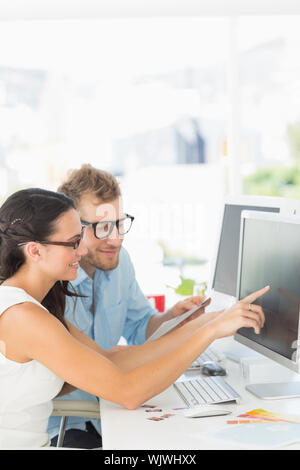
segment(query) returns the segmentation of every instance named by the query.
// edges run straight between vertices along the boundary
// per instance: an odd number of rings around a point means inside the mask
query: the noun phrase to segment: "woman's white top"
[[[35,447],[41,447],[49,444],[49,437],[47,431],[48,421],[53,409],[52,400],[60,391],[64,382],[46,367],[35,360],[23,363],[12,361],[5,357],[5,345],[1,340],[0,334],[0,449]],[[26,293],[23,289],[9,286],[0,286],[0,317],[10,306],[26,302],[32,302],[44,308],[38,301]]]

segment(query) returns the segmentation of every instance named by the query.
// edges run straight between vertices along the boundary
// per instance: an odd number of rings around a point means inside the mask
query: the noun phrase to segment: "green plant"
[[[181,277],[180,275],[181,282],[177,287],[173,287],[168,285],[167,287],[174,289],[175,293],[183,296],[194,295],[195,280],[186,278]],[[202,295],[204,294],[207,287],[207,283],[202,281],[199,285],[197,282],[198,291],[196,295]]]
[[[195,281],[191,279],[184,279],[182,276],[181,279],[181,284],[178,285],[176,289],[175,287],[175,292],[180,295],[193,295],[193,292]]]
[[[245,194],[275,196],[285,197],[289,198],[300,199],[300,166],[296,165],[291,167],[278,167],[280,166],[273,167],[261,168],[251,175],[245,178],[243,182]]]

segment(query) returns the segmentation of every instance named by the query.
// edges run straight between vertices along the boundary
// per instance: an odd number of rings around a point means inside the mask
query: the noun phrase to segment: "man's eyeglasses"
[[[51,245],[64,246],[71,247],[75,250],[78,248],[80,243],[83,238],[86,226],[82,226],[81,232],[80,235],[77,236],[74,242],[69,242],[41,241],[35,241],[38,243],[46,245]],[[16,246],[23,246],[30,242],[21,242],[23,243],[20,243]]]
[[[104,239],[109,237],[113,231],[113,230],[116,225],[118,232],[121,237],[130,231],[134,218],[134,217],[128,214],[125,214],[125,217],[114,221],[102,221],[94,223],[90,223],[81,219],[81,223],[85,226],[93,226],[94,234],[97,239]]]

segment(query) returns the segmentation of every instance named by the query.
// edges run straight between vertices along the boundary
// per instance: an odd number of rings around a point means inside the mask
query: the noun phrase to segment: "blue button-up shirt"
[[[149,320],[157,311],[152,308],[149,302],[142,292],[136,280],[133,265],[127,252],[123,246],[120,251],[119,264],[114,270],[106,271],[96,269],[93,281],[80,267],[76,280],[71,282],[77,293],[87,296],[82,298],[67,297],[65,316],[71,323],[94,340],[105,350],[109,349],[117,345],[122,336],[126,339],[127,343],[135,345],[144,343],[146,330]],[[97,398],[81,390],[76,391],[58,398],[72,400],[86,400],[95,401]],[[60,418],[51,416],[49,423],[48,431],[51,437],[58,434]],[[68,418],[67,428],[85,429],[84,418]],[[100,433],[101,432],[99,420],[91,420]]]

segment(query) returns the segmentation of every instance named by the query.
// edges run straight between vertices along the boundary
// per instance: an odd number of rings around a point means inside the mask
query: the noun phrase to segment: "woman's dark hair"
[[[71,209],[75,209],[74,202],[67,196],[63,194],[37,188],[31,188],[15,192],[9,197],[0,208],[0,283],[14,275],[26,260],[22,248],[17,244],[31,241],[46,240],[54,231],[55,227],[55,223],[61,215]],[[75,292],[71,292],[68,288],[68,281],[57,281],[47,294],[41,303],[52,314],[56,317],[67,327],[64,318],[66,295],[79,297]]]

